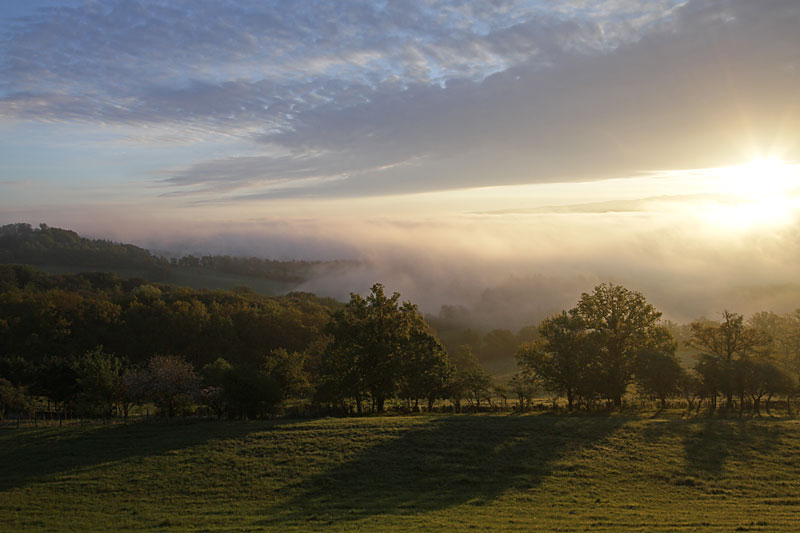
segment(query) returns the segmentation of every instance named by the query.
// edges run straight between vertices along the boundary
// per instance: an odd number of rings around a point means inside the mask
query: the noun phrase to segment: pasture
[[[792,419],[699,417],[686,419],[676,412],[659,418],[641,416],[478,415],[397,416],[331,419],[252,421],[149,421],[128,424],[0,429],[0,531],[406,531],[529,530],[724,531],[797,531],[800,527],[800,421]]]

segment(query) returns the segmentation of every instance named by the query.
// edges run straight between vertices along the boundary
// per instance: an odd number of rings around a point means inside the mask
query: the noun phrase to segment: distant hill
[[[50,227],[41,223],[37,229],[28,224],[17,223],[0,226],[0,263],[29,264],[39,266],[74,267],[83,267],[113,271],[120,269],[142,271],[149,274],[148,278],[165,279],[168,275],[170,266],[168,260],[153,255],[147,250],[131,244],[123,244],[105,240],[85,238],[70,230]]]
[[[71,230],[51,227],[41,223],[37,229],[24,222],[0,226],[0,264],[21,264],[32,265],[51,273],[75,273],[85,271],[98,271],[113,272],[124,278],[140,278],[196,288],[225,289],[248,287],[259,293],[270,295],[288,292],[320,273],[350,267],[354,262],[346,261],[279,261],[254,257],[208,256],[196,257],[192,255],[169,259],[156,255],[141,247],[107,240],[86,238]]]

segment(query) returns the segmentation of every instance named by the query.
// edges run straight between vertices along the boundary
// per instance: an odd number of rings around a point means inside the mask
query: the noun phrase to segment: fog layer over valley
[[[317,275],[296,289],[345,300],[350,292],[366,293],[375,281],[415,303],[427,314],[443,314],[471,327],[514,329],[535,323],[547,315],[572,306],[581,293],[602,282],[613,282],[641,292],[669,319],[683,323],[703,315],[713,318],[725,308],[746,314],[762,310],[786,312],[796,309],[800,291],[794,266],[800,257],[800,240],[793,225],[732,233],[714,227],[698,225],[696,218],[629,212],[608,213],[468,214],[449,217],[383,218],[361,221],[340,218],[321,221],[305,220],[197,225],[173,228],[174,236],[157,238],[145,232],[116,231],[113,237],[157,250],[171,250],[178,254],[224,254],[285,259],[344,259],[357,261],[337,269],[323,267]]]

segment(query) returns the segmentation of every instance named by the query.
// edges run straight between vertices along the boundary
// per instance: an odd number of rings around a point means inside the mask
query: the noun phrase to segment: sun
[[[782,196],[788,195],[791,191],[800,187],[800,175],[797,170],[800,165],[795,165],[776,159],[758,158],[741,165],[726,167],[722,169],[722,177],[728,181],[726,191],[747,198],[752,198]]]
[[[743,230],[782,226],[793,222],[800,207],[800,165],[770,158],[758,158],[741,165],[722,167],[714,170],[716,186],[719,200],[706,207],[705,217],[715,224],[734,230]]]

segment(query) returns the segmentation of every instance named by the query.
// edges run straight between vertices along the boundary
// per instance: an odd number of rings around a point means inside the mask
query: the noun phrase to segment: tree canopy
[[[335,313],[326,330],[332,338],[323,356],[323,372],[324,390],[338,393],[339,397],[351,397],[360,413],[362,401],[369,398],[376,412],[383,411],[386,399],[400,392],[409,399],[430,398],[443,393],[445,382],[450,372],[444,349],[429,329],[415,305],[407,301],[400,303],[400,294],[386,296],[382,284],[375,284],[366,298],[354,293],[345,307]]]

